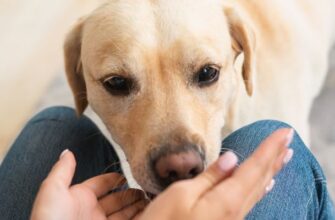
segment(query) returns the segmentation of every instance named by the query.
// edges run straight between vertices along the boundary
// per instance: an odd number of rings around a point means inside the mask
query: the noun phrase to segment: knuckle
[[[244,199],[248,196],[246,192],[245,193],[245,188],[243,184],[239,181],[235,179],[232,179],[231,185],[230,195],[231,201],[229,201],[229,204],[232,204],[235,208],[235,206],[239,207],[239,206],[243,205],[244,201]]]
[[[268,166],[268,162],[263,158],[252,158],[252,163],[254,168],[258,170],[263,170],[267,168]]]
[[[208,172],[203,172],[205,173],[201,174],[202,176],[201,178],[204,183],[205,184],[209,186],[213,186],[217,183],[217,179],[215,174],[214,171],[206,171]]]
[[[239,212],[240,206],[237,206],[232,203],[229,202],[228,204],[225,204],[225,209],[224,214],[225,212],[225,217],[228,219],[236,219],[237,216],[239,216]]]
[[[283,167],[284,165],[282,161],[279,161],[275,162],[272,169],[271,170],[271,174],[273,175],[280,171]]]
[[[263,159],[252,158],[252,159],[248,165],[249,166],[248,169],[249,176],[253,176],[254,178],[258,178],[259,180],[263,176],[269,173],[269,169],[270,171],[273,167],[273,164],[272,166],[271,161],[267,161],[264,157]],[[247,174],[246,172],[245,174]]]
[[[232,178],[231,180],[231,184],[230,182],[232,188],[231,192],[235,194],[237,195],[235,196],[240,196],[244,190],[244,187],[242,183],[241,184],[241,180],[234,178]]]

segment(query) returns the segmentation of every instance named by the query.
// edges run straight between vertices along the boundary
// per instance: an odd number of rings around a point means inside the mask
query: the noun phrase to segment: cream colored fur
[[[67,76],[75,97],[78,113],[82,114],[88,103],[104,122],[110,133],[114,144],[120,145],[126,156],[135,179],[145,190],[157,194],[160,190],[153,177],[148,160],[149,153],[170,141],[177,141],[182,138],[203,147],[206,155],[206,164],[210,164],[218,157],[221,140],[226,134],[246,124],[261,119],[279,119],[291,124],[302,134],[304,140],[308,141],[309,135],[308,117],[313,100],[320,90],[326,74],[328,53],[335,36],[334,12],[335,6],[333,0],[205,0],[113,0],[104,5],[85,18],[81,19],[68,36],[65,45],[65,59]],[[139,88],[127,97],[116,97],[107,92],[100,81],[113,74],[135,78]],[[201,66],[210,63],[221,67],[219,80],[211,86],[201,89],[190,80]]]

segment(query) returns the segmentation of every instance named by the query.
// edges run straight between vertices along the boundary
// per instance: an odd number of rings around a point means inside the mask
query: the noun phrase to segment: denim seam
[[[327,181],[323,178],[315,178],[314,181],[314,185],[317,184],[327,184]],[[311,203],[314,192],[312,189],[312,193],[311,191],[310,197],[307,203],[306,210],[306,215],[305,219],[307,219],[308,213],[308,207],[310,204]]]
[[[306,208],[306,214],[304,219],[306,219],[307,220],[308,218],[307,219],[308,215],[308,207],[310,204],[312,200],[314,191],[312,189],[310,195],[310,196],[307,203]]]
[[[314,180],[316,184],[321,183],[327,183],[327,181],[323,178],[315,178]]]

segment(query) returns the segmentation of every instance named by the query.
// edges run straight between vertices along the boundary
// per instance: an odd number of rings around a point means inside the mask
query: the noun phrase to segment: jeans
[[[29,219],[34,199],[41,183],[46,177],[52,166],[58,159],[60,153],[65,149],[69,149],[75,154],[77,165],[73,184],[81,182],[91,177],[107,172],[121,172],[119,160],[112,146],[91,120],[84,116],[78,118],[74,110],[66,107],[54,107],[45,110],[38,114],[29,121],[16,140],[5,158],[0,168],[0,219],[4,220],[11,219],[16,220]],[[295,153],[290,163],[280,171],[275,178],[276,184],[272,191],[265,196],[252,210],[246,219],[335,219],[334,207],[328,193],[326,179],[319,164],[296,133],[290,147],[292,147]],[[241,162],[249,156],[257,147],[263,139],[279,128],[289,126],[281,122],[268,120],[257,122],[242,128],[229,135],[222,143],[222,152],[229,150],[237,154]]]

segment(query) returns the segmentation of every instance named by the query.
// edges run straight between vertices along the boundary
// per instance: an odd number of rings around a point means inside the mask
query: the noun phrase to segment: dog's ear
[[[255,51],[256,43],[255,36],[253,31],[242,18],[233,7],[226,7],[224,10],[225,15],[226,15],[230,32],[232,39],[232,46],[234,50],[238,55],[243,52],[244,54],[244,62],[242,68],[242,74],[246,89],[248,95],[251,96],[253,92],[253,79],[254,75],[255,55]]]
[[[64,56],[66,75],[74,97],[77,114],[80,115],[84,112],[88,104],[86,92],[86,87],[84,79],[82,64],[81,59],[81,48],[82,34],[85,18],[81,18],[68,34],[65,41],[64,46]]]

